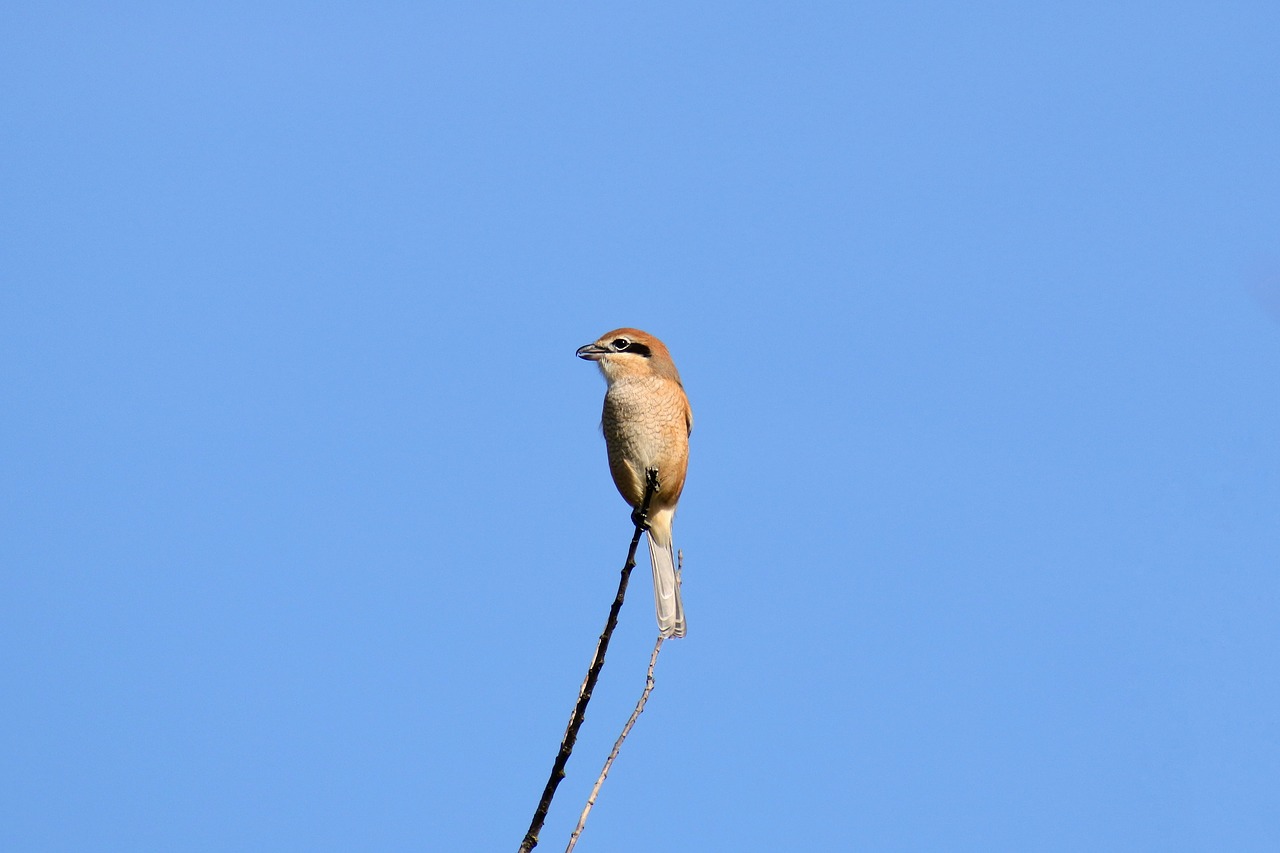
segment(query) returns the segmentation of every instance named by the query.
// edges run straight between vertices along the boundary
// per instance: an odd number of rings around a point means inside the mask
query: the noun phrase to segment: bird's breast
[[[616,381],[610,385],[605,397],[602,424],[608,450],[610,466],[619,491],[635,506],[642,498],[644,470],[656,467],[664,484],[662,496],[673,504],[682,487],[687,459],[687,424],[683,391],[677,383],[661,377],[643,377]]]

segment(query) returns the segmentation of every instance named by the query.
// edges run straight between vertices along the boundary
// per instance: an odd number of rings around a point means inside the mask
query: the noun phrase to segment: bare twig
[[[635,530],[621,574],[618,589],[609,613],[605,628],[600,637],[577,700],[549,778],[528,830],[519,848],[519,853],[529,853],[538,843],[538,837],[558,785],[565,775],[564,769],[576,741],[576,737],[585,717],[585,712],[603,665],[606,652],[622,606],[631,571],[635,566],[635,555],[641,534],[648,526],[647,516],[652,497],[660,488],[657,469],[649,469],[646,473],[646,488],[641,506],[633,515]]]
[[[623,728],[603,766],[584,808],[566,849],[566,853],[572,853],[584,828],[590,812],[596,801],[601,788],[626,738],[642,712],[654,686],[654,671],[662,643],[664,638],[659,634],[649,662],[645,686],[635,708]]]

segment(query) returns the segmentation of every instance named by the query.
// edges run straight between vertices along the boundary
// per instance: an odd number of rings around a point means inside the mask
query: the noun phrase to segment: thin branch
[[[549,778],[528,830],[519,849],[519,853],[529,853],[538,843],[538,838],[557,787],[565,775],[564,769],[575,744],[578,732],[585,718],[585,712],[603,665],[606,652],[622,606],[631,571],[635,566],[635,555],[641,535],[648,526],[648,510],[653,496],[660,488],[657,469],[649,469],[646,473],[646,488],[641,506],[632,516],[635,529],[621,574],[618,589],[603,632],[599,638],[595,653],[590,664]]]
[[[571,837],[565,853],[572,853],[584,828],[590,812],[596,801],[601,788],[625,740],[642,712],[654,686],[654,672],[657,660],[664,638],[659,634],[648,665],[645,687],[635,708],[623,728],[603,766],[579,819],[578,823]]]

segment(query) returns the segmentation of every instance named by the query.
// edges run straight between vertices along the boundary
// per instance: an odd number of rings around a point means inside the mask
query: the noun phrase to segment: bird
[[[666,346],[656,337],[638,329],[623,327],[607,333],[576,351],[577,357],[596,362],[607,384],[601,424],[612,478],[621,495],[637,513],[643,504],[649,469],[656,469],[659,490],[650,498],[647,535],[653,579],[657,620],[662,638],[684,637],[686,625],[672,537],[672,524],[687,472],[689,441],[693,423],[692,411],[678,372]]]

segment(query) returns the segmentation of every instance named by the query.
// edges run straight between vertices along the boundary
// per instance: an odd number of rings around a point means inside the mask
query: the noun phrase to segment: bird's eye
[[[618,351],[622,351],[626,350],[630,343],[626,338],[617,338],[612,343],[613,348]]]

